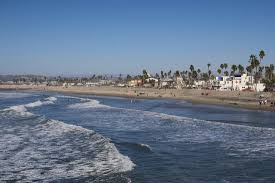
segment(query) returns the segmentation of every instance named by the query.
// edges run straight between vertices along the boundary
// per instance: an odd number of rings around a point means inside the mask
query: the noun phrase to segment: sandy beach
[[[40,86],[18,85],[0,85],[0,89],[23,90],[44,91],[59,92],[66,93],[89,94],[111,96],[115,96],[135,98],[162,98],[183,100],[188,101],[193,103],[219,105],[250,109],[259,110],[271,111],[275,111],[275,107],[271,107],[270,102],[275,101],[275,93],[269,93],[261,92],[263,93],[251,92],[227,91],[204,90],[192,89],[167,89],[145,88],[124,88],[108,86],[92,87],[80,87],[78,86],[66,88],[57,86],[46,86],[48,87]],[[261,96],[269,102],[265,105],[259,105],[259,99]]]

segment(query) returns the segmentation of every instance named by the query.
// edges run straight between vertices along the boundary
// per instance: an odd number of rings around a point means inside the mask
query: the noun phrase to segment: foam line
[[[42,101],[40,100],[30,103],[21,105],[13,106],[10,107],[2,110],[3,111],[11,111],[15,112],[20,115],[25,116],[29,116],[34,115],[26,110],[28,109],[26,108],[32,108],[41,106],[45,105],[54,104],[54,100],[55,101],[58,99],[54,97],[49,97]]]
[[[67,124],[63,122],[55,120],[48,120],[39,118],[35,119],[30,119],[30,123],[34,125],[20,126],[22,124],[6,126],[6,130],[14,133],[0,133],[0,160],[1,168],[0,172],[6,172],[0,176],[0,181],[8,181],[17,180],[21,182],[27,182],[38,181],[49,182],[57,180],[94,176],[99,177],[111,175],[118,173],[130,171],[134,168],[135,164],[131,161],[129,157],[122,155],[112,143],[108,139],[97,133],[79,126]]]

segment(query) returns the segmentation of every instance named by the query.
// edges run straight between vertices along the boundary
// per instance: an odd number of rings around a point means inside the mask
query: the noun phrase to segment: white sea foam
[[[227,123],[215,121],[210,121],[178,116],[161,113],[151,112],[146,112],[144,112],[144,116],[167,120],[171,120],[171,122],[175,122],[184,123],[184,128],[180,127],[181,131],[169,135],[167,140],[178,141],[186,141],[198,143],[204,143],[219,142],[221,147],[225,149],[232,148],[237,152],[239,152],[239,156],[245,155],[247,156],[259,158],[259,152],[263,157],[267,156],[271,156],[275,155],[275,128],[259,127]]]
[[[38,101],[31,103],[23,105],[28,108],[32,108],[37,107],[44,105],[53,104],[54,102],[49,100],[45,101],[42,101],[38,100]]]
[[[18,106],[13,106],[3,110],[4,111],[13,111],[22,116],[29,116],[33,115],[32,113],[28,112],[27,111],[26,107],[23,105],[16,105]]]
[[[259,152],[262,157],[275,155],[275,128],[259,127],[240,124],[235,124],[216,121],[210,121],[197,119],[186,117],[167,114],[163,113],[139,110],[134,109],[116,108],[113,107],[112,110],[117,110],[121,111],[114,118],[111,123],[104,123],[109,126],[116,126],[116,128],[133,131],[139,131],[148,130],[148,128],[157,129],[168,126],[168,132],[157,140],[165,142],[179,141],[191,143],[219,143],[222,148],[227,149],[234,149],[234,152],[238,152],[237,154],[241,156],[245,155],[254,158],[259,158]],[[175,130],[169,133],[170,127]],[[127,124],[122,122],[126,120]],[[166,122],[172,122],[170,124]],[[233,153],[230,150],[229,153]]]
[[[151,150],[151,147],[147,144],[145,144],[141,143],[140,146],[145,147],[146,147]]]
[[[193,118],[186,117],[182,116],[173,115],[157,112],[146,111],[142,110],[125,108],[113,107],[101,104],[100,103],[99,101],[86,98],[73,97],[69,96],[59,96],[61,97],[78,99],[82,101],[87,101],[89,102],[79,103],[74,104],[67,106],[70,108],[90,108],[103,107],[107,107],[113,109],[122,110],[132,112],[142,113],[145,116],[150,117],[154,117],[162,119],[171,120],[171,122],[181,122],[190,123],[194,125],[199,124],[201,124],[206,125],[204,124],[213,125],[217,125],[219,126],[240,128],[254,130],[264,130],[271,131],[275,132],[275,129],[273,128],[261,127],[251,126],[239,124],[226,123],[217,121],[210,121]]]
[[[64,98],[73,99],[77,99],[82,101],[89,100],[88,98],[84,98],[72,96],[60,95],[56,96],[59,98]]]
[[[52,101],[56,101],[58,99],[55,97],[49,97],[44,100]]]
[[[68,108],[77,109],[81,109],[96,108],[106,108],[111,107],[106,105],[100,104],[100,102],[96,100],[89,99],[89,101],[88,102],[80,103],[72,104],[68,106]]]
[[[210,121],[199,119],[181,116],[173,115],[164,113],[148,111],[141,110],[135,109],[120,108],[116,108],[112,107],[114,109],[118,109],[127,111],[132,112],[142,113],[145,116],[150,117],[154,117],[162,119],[171,120],[171,122],[183,122],[197,124],[206,124],[213,125],[228,126],[242,128],[249,129],[274,131],[275,133],[275,129],[274,128],[262,127],[251,126],[239,124],[226,123],[217,121]]]
[[[48,98],[47,98],[43,101],[39,100],[31,103],[21,105],[13,106],[10,107],[3,110],[4,111],[13,111],[20,115],[27,116],[29,116],[34,115],[26,110],[28,109],[26,108],[31,108],[38,107],[44,105],[54,104],[54,101],[58,100],[54,97],[50,97]]]
[[[147,111],[135,109],[123,108],[117,107],[113,107],[106,105],[100,104],[100,102],[99,101],[86,98],[75,97],[69,96],[59,96],[57,97],[71,98],[78,99],[82,101],[88,101],[88,102],[72,104],[67,107],[70,108],[79,108],[79,109],[83,108],[88,108],[107,107],[113,109],[123,110],[125,111],[142,113],[145,116],[156,117],[158,118],[170,120],[174,122],[181,122],[197,124],[204,124],[215,125],[226,126],[242,128],[256,130],[270,130],[275,132],[275,128],[259,127],[251,126],[239,124],[235,124],[227,123],[216,121],[210,121],[192,118],[181,116],[173,115],[157,112]]]
[[[66,98],[77,99],[81,101],[81,103],[77,103],[69,105],[66,107],[73,109],[81,109],[98,108],[111,108],[110,106],[102,104],[97,100],[86,98],[77,97],[71,96],[57,96],[61,98]]]
[[[0,129],[0,163],[1,167],[0,172],[1,176],[0,181],[8,181],[17,180],[21,182],[27,182],[38,181],[49,182],[57,180],[95,176],[104,176],[132,170],[135,165],[128,157],[121,154],[109,140],[91,130],[54,120],[43,120],[41,119],[36,121],[30,120],[33,125],[22,125],[19,122],[18,125],[8,126]],[[5,133],[7,131],[15,133]]]
[[[181,116],[173,115],[157,112],[146,111],[142,110],[125,108],[113,107],[106,105],[102,104],[101,105],[99,101],[87,98],[76,97],[72,96],[67,96],[61,95],[57,97],[66,98],[78,99],[81,101],[87,101],[87,102],[72,104],[67,107],[72,108],[88,108],[105,107],[132,112],[136,112],[144,114],[144,116],[156,117],[158,118],[170,120],[176,122],[188,122],[195,123],[212,124],[224,126],[230,126],[234,127],[245,128],[261,130],[270,130],[275,132],[275,129],[273,128],[261,127],[257,127],[239,124],[233,124],[216,121],[210,121],[192,118]],[[183,104],[187,101],[182,101]]]

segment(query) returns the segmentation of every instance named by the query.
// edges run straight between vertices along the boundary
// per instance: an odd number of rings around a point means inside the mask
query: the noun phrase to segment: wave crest
[[[23,116],[29,116],[34,115],[26,110],[28,109],[26,108],[31,108],[38,107],[44,105],[54,104],[54,100],[55,101],[58,99],[54,97],[49,97],[42,101],[40,100],[30,103],[21,105],[13,106],[10,107],[3,110],[4,111],[11,112],[9,111],[15,112],[20,115]]]
[[[107,108],[111,107],[103,104],[100,104],[100,102],[96,100],[89,99],[89,101],[88,102],[80,103],[72,104],[68,106],[68,108],[77,109],[81,109],[96,108]]]
[[[0,158],[0,162],[2,166],[0,173],[5,172],[0,178],[0,182],[16,180],[24,182],[41,181],[47,182],[65,179],[72,179],[80,177],[90,177],[94,180],[96,177],[109,176],[118,173],[129,171],[133,169],[135,165],[128,156],[122,155],[110,141],[101,135],[93,131],[77,126],[64,123],[60,121],[43,119],[42,117],[28,119],[30,124],[26,126],[19,122],[15,121],[16,125],[5,126],[5,129],[14,133],[2,133],[0,140]]]

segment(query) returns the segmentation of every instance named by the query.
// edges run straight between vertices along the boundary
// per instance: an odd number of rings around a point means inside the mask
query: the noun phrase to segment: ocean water
[[[37,92],[0,91],[0,182],[110,182],[119,183],[128,182],[147,183],[156,182],[160,183],[173,182],[271,182],[275,182],[275,113],[232,108],[209,105],[200,105],[178,100],[157,100],[133,99],[117,97],[106,97],[90,95],[83,95]]]

